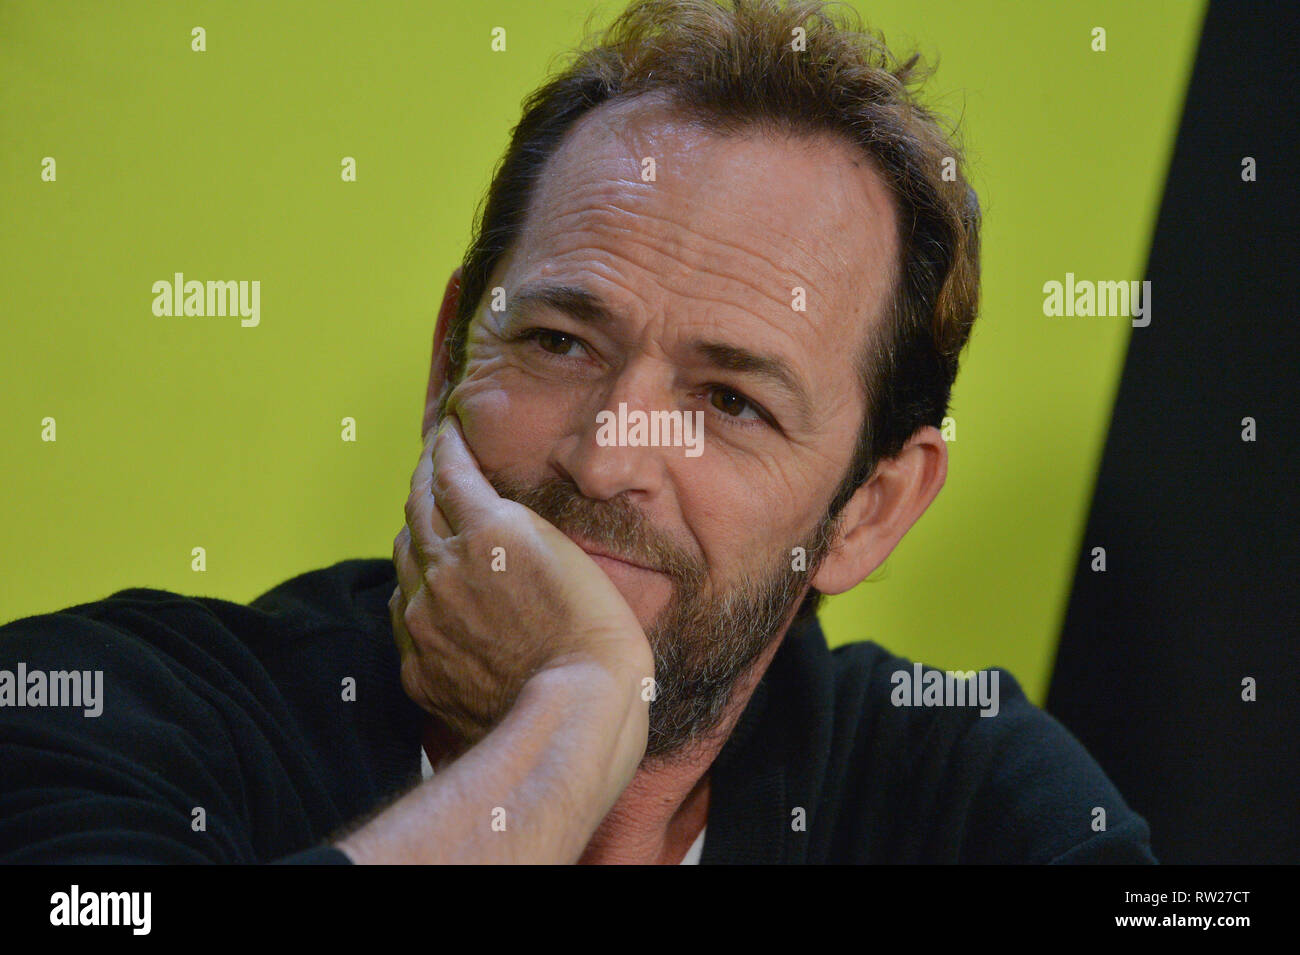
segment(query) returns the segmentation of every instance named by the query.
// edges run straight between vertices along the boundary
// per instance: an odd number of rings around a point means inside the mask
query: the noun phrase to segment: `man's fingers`
[[[411,533],[408,527],[404,526],[394,541],[393,561],[400,591],[404,600],[408,602],[412,599],[423,584],[423,566],[416,560],[416,556],[412,551]]]
[[[440,539],[452,536],[452,529],[433,496],[433,448],[437,433],[431,430],[412,478],[410,495],[407,500],[405,511],[406,521],[417,545],[426,554],[431,553]]]
[[[414,643],[406,627],[404,619],[404,613],[406,601],[399,586],[394,591],[389,600],[390,620],[395,644],[403,657],[415,651]]]
[[[431,482],[433,470],[432,461],[432,450],[438,434],[439,428],[432,428],[425,437],[423,449],[417,467],[413,473],[410,488],[413,493],[419,486],[428,486]]]
[[[457,417],[449,414],[444,420],[433,446],[433,487],[438,499],[438,506],[446,518],[452,532],[458,534],[465,525],[485,518],[501,498],[483,474],[465,440]]]

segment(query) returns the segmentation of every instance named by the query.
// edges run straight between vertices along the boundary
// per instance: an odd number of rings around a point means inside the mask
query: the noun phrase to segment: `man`
[[[421,427],[425,440],[391,561],[349,561],[290,580],[246,607],[142,589],[0,629],[4,667],[104,674],[103,718],[52,708],[0,709],[0,853],[8,860],[384,862],[1152,862],[1147,830],[1080,745],[997,670],[954,681],[866,643],[829,651],[814,616],[820,594],[846,592],[876,569],[942,488],[948,457],[938,426],[977,310],[979,212],[955,147],[913,95],[915,59],[899,65],[877,38],[834,21],[815,3],[635,2],[592,49],[531,97],[487,197],[475,241],[445,287]]]

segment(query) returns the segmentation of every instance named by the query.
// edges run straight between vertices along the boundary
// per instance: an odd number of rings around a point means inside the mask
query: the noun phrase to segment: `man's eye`
[[[550,329],[533,329],[524,336],[537,342],[543,350],[553,354],[564,356],[568,355],[573,346],[581,344],[576,337]]]
[[[739,418],[745,417],[757,419],[761,417],[754,405],[746,398],[734,391],[724,388],[714,388],[709,402],[716,408],[729,416]],[[744,413],[748,411],[748,416]]]

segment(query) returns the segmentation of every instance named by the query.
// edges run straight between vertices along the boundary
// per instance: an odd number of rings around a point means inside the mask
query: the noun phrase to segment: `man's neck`
[[[768,646],[738,682],[716,731],[709,738],[667,762],[644,760],[633,779],[595,831],[578,863],[584,864],[679,864],[707,822],[709,803],[709,769],[726,742],[788,632],[788,628]],[[437,721],[428,720],[423,743],[435,769],[440,761],[462,749]]]

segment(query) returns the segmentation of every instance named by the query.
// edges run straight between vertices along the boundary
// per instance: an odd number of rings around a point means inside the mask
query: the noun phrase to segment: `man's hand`
[[[640,692],[641,680],[652,675],[653,654],[633,612],[595,562],[553,526],[522,505],[501,498],[480,471],[454,418],[448,418],[439,434],[427,444],[413,478],[406,508],[407,524],[393,546],[399,586],[390,603],[394,635],[402,654],[402,683],[407,693],[471,745],[456,759],[335,844],[355,862],[511,862],[570,863],[578,860],[594,831],[633,778],[646,748],[649,710]]]
[[[406,694],[470,745],[482,738],[510,709],[526,682],[541,672],[555,667],[600,667],[615,678],[609,685],[634,686],[653,674],[653,655],[633,611],[595,562],[559,530],[528,508],[499,496],[481,472],[453,415],[449,415],[435,434],[432,430],[412,479],[405,525],[395,539],[393,558],[399,582],[389,604],[395,639],[402,654],[401,677]]]

